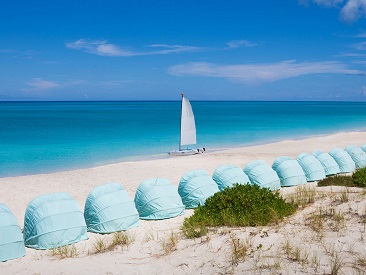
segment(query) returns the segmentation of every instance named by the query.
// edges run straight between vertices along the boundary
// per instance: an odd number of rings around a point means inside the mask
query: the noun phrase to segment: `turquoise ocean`
[[[180,102],[0,102],[0,177],[44,173],[96,166],[128,160],[167,157],[167,151],[178,149],[180,120]],[[258,144],[288,139],[296,139],[345,131],[366,131],[366,102],[359,103],[353,102],[191,102],[196,121],[198,144],[192,148],[205,147],[209,150]]]

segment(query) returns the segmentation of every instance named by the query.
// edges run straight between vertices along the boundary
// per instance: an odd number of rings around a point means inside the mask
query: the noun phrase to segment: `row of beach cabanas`
[[[25,256],[25,246],[36,249],[49,249],[67,245],[83,240],[88,239],[87,232],[106,234],[130,229],[139,225],[139,219],[152,220],[166,219],[182,215],[185,209],[192,209],[204,204],[207,198],[220,191],[235,184],[255,184],[275,191],[283,187],[294,186],[320,180],[327,176],[352,172],[359,168],[366,167],[366,144],[361,147],[349,146],[344,150],[340,148],[334,148],[328,153],[315,151],[311,154],[303,153],[297,156],[296,160],[286,156],[281,156],[275,159],[271,167],[262,160],[256,160],[249,163],[243,169],[233,165],[224,165],[217,167],[212,176],[203,170],[195,170],[185,174],[180,181],[178,189],[165,178],[151,178],[142,182],[138,187],[133,201],[120,183],[110,183],[95,187],[88,195],[83,212],[77,202],[70,194],[61,192],[48,194],[37,197],[30,202],[26,210],[24,221],[24,228],[22,232],[15,217],[6,205],[0,204],[0,261],[4,261]]]

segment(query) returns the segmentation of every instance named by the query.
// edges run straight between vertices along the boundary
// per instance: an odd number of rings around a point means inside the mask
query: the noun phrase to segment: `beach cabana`
[[[24,240],[26,246],[37,249],[49,249],[67,245],[88,239],[87,232],[87,228],[82,211],[78,203],[69,193],[57,192],[44,195],[37,197],[30,202],[26,210],[24,222]]]
[[[245,174],[241,168],[230,164],[226,165],[222,165],[216,168],[214,172],[212,177],[218,186],[219,190],[221,191],[227,187],[231,187],[235,184],[245,184],[250,183],[248,176]]]
[[[25,255],[25,249],[23,237],[22,233],[16,218],[6,205],[0,203],[0,262],[22,257]]]
[[[281,186],[281,187],[294,186],[304,184],[308,183],[307,182],[305,175],[302,168],[301,167],[297,161],[288,156],[281,156],[277,158],[276,158],[273,163],[272,168],[277,174],[280,180]]]
[[[363,144],[361,147],[361,148],[365,153],[366,151],[366,144]]]
[[[314,156],[307,153],[303,153],[297,156],[297,160],[300,165],[305,173],[306,179],[308,182],[317,181],[325,178],[326,177],[324,168],[323,167],[319,160],[317,160]]]
[[[356,145],[350,145],[345,148],[345,151],[350,155],[352,159],[355,163],[357,169],[363,168],[366,167],[366,152],[365,152],[359,147],[354,146]]]
[[[340,169],[337,163],[332,156],[331,157],[328,153],[319,151],[318,149],[311,154],[321,163],[325,171],[325,175],[327,176],[339,174],[340,173]]]
[[[340,173],[347,173],[355,171],[356,167],[356,166],[350,155],[345,151],[341,148],[333,148],[333,149],[329,151],[329,153],[337,163],[340,169]]]
[[[190,209],[192,208],[196,208],[200,205],[204,205],[207,198],[211,196],[220,191],[217,184],[211,177],[208,173],[203,170],[199,169],[200,170],[196,170],[186,173],[181,179],[178,188],[178,192],[182,199],[182,201],[186,208]]]
[[[135,205],[141,219],[150,220],[157,220],[166,219],[178,216],[183,214],[185,208],[175,186],[171,184],[168,179],[160,178],[151,178],[144,181],[139,185],[134,198]]]
[[[139,222],[139,215],[131,198],[121,184],[117,183],[109,183],[94,188],[89,194],[86,201],[84,209],[84,216],[87,226],[88,231],[102,234],[115,232],[129,229],[138,226]]]
[[[276,172],[267,164],[262,160],[256,160],[247,164],[244,168],[244,173],[247,174],[252,184],[255,184],[263,188],[268,188],[271,190],[277,190],[281,188],[280,181],[280,180]]]

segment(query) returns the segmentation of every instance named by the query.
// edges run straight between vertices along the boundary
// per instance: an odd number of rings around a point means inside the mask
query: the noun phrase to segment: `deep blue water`
[[[116,162],[142,156],[147,157],[161,154],[178,148],[179,134],[180,102],[0,102],[0,177],[41,173],[93,166]],[[366,131],[366,103],[334,102],[191,102],[196,120],[198,147],[204,147],[211,149],[253,144],[354,130]]]

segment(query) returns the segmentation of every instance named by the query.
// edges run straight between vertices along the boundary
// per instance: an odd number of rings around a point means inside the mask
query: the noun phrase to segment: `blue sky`
[[[256,0],[204,1],[145,0],[113,1],[21,1],[3,1],[0,8],[0,100],[179,100],[181,90],[192,100],[315,100],[366,101],[366,0],[306,0],[260,1]]]

